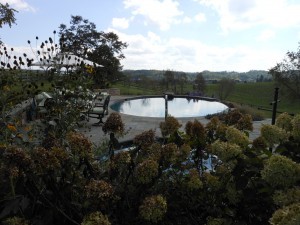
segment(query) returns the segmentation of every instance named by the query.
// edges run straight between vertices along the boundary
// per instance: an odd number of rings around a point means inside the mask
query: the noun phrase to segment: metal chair
[[[98,122],[93,124],[94,126],[98,126],[104,123],[103,122],[102,118],[103,119],[105,115],[108,115],[108,107],[110,100],[110,95],[108,95],[105,99],[103,103],[104,104],[99,103],[95,103],[94,107],[90,110],[88,112],[88,117],[92,118],[96,118],[100,120]]]

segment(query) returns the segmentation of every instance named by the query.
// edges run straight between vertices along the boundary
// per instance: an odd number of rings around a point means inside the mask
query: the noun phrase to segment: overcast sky
[[[6,25],[0,31],[0,36],[3,42],[9,47],[13,47],[21,51],[24,47],[28,47],[27,40],[35,41],[35,37],[40,36],[39,40],[44,40],[53,36],[52,32],[57,29],[61,23],[69,25],[71,15],[79,15],[88,20],[95,23],[98,31],[112,31],[118,34],[121,41],[128,43],[128,47],[124,52],[126,59],[122,60],[123,69],[149,69],[172,70],[190,72],[199,72],[204,70],[217,71],[239,71],[244,72],[255,69],[267,70],[274,66],[283,59],[287,51],[296,51],[299,45],[300,37],[300,0],[84,0],[0,0],[1,3],[8,3],[19,12],[15,14],[18,23],[10,28]]]

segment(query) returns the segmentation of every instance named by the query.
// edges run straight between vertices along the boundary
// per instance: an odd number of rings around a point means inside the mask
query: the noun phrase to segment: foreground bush
[[[299,154],[293,154],[293,158],[287,157],[288,146],[300,146],[295,132],[288,132],[286,138],[280,139],[280,143],[271,153],[262,136],[251,142],[248,138],[246,128],[251,129],[251,125],[241,126],[241,118],[233,117],[225,123],[214,117],[205,127],[197,120],[186,124],[186,133],[177,130],[173,125],[164,124],[163,129],[170,131],[161,143],[155,140],[155,132],[150,130],[138,135],[131,150],[116,153],[106,160],[98,161],[93,152],[93,147],[88,138],[77,132],[69,131],[66,135],[63,142],[56,138],[46,148],[42,146],[31,147],[21,146],[13,142],[1,147],[0,160],[0,168],[1,184],[0,188],[1,210],[0,217],[7,224],[24,221],[28,224],[180,224],[272,224],[276,225],[287,224],[299,224],[298,214],[300,201],[298,197],[300,176]],[[120,132],[115,127],[123,127],[118,115],[113,114],[104,127],[107,132]],[[298,116],[291,120],[288,130],[292,131],[297,124]],[[206,164],[213,154],[215,158],[210,165]],[[119,120],[111,120],[117,116]]]

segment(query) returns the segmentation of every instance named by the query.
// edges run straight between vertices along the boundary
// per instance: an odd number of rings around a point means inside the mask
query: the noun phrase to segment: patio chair
[[[49,114],[54,103],[53,97],[48,93],[46,92],[41,92],[41,93],[35,96],[34,98],[36,102],[37,106],[37,110],[38,118],[43,119]]]
[[[103,119],[105,115],[108,115],[108,107],[110,100],[110,95],[108,95],[105,99],[103,103],[104,104],[99,103],[95,103],[94,107],[92,107],[92,109],[88,111],[88,117],[92,118],[96,118],[100,120],[98,122],[93,124],[94,126],[98,126],[104,123],[103,122],[102,118]]]

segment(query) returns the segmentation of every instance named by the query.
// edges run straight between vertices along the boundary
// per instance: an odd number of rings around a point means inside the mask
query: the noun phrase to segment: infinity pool
[[[168,108],[168,115],[176,117],[196,117],[205,116],[211,114],[219,113],[227,110],[228,108],[227,106],[219,102],[202,100],[189,98],[189,99],[181,97],[176,97],[171,100],[167,100]],[[165,99],[162,97],[145,97],[147,98],[128,99],[112,104],[111,107],[113,110],[124,114],[136,116],[151,117],[165,117]]]

